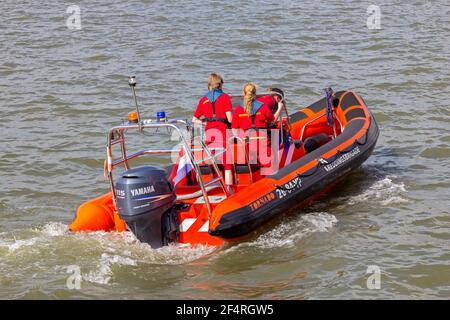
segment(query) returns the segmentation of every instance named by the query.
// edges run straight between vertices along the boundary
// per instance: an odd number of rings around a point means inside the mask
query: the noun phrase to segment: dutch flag
[[[185,177],[186,177],[193,167],[189,157],[185,150],[184,146],[180,151],[180,155],[178,163],[177,172],[173,180],[174,182],[174,186],[175,186]]]

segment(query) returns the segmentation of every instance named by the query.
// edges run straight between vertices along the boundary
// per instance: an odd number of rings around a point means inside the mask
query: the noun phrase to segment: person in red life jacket
[[[244,98],[241,105],[237,106],[233,115],[232,123],[233,135],[241,137],[247,137],[249,133],[248,129],[254,129],[249,138],[250,140],[255,139],[267,139],[268,152],[270,152],[270,141],[266,131],[260,129],[267,129],[277,118],[278,120],[280,114],[282,105],[280,104],[274,114],[271,111],[267,104],[261,102],[256,99],[256,85],[253,83],[248,83],[244,86],[243,93]],[[250,153],[254,153],[256,150],[250,150]],[[258,159],[261,157],[258,154]]]
[[[274,115],[278,109],[278,108],[282,108],[284,105],[284,93],[281,89],[269,87],[268,90],[268,94],[262,96],[257,98],[257,100],[267,105]],[[276,118],[275,121],[278,121],[278,118]],[[282,104],[281,106],[279,105]]]
[[[286,108],[286,107],[284,99],[284,93],[281,89],[269,87],[268,90],[268,94],[258,97],[257,100],[267,105],[270,109],[273,114],[276,114],[277,110],[282,110]],[[272,128],[276,128],[277,127],[276,122],[279,120],[280,114],[279,112],[273,123],[270,127]],[[284,129],[281,132],[286,139],[286,132]],[[280,128],[284,127],[280,123]],[[282,141],[280,136],[280,143]]]
[[[230,96],[222,91],[223,79],[219,74],[211,73],[208,78],[208,92],[200,100],[194,113],[192,121],[195,124],[205,125],[205,143],[210,147],[226,147],[226,143],[227,137],[226,132],[232,121],[232,105]],[[225,171],[225,182],[228,186],[233,184],[232,164],[226,164],[225,157],[222,157]]]

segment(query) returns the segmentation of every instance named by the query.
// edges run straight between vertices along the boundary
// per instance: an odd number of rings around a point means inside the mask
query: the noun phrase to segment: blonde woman
[[[275,113],[273,113],[267,104],[257,100],[256,87],[255,83],[247,83],[243,89],[243,100],[240,106],[237,106],[233,115],[232,126],[233,134],[242,138],[249,136],[250,140],[257,139],[266,139],[267,149],[262,150],[257,146],[261,143],[255,144],[251,143],[247,145],[251,163],[254,163],[256,155],[256,160],[262,167],[266,167],[272,165],[266,161],[271,157],[271,149],[270,135],[267,134],[267,129],[277,118],[278,120],[282,107],[281,103],[278,107]],[[248,129],[254,129],[250,133]]]
[[[232,105],[230,96],[222,91],[222,87],[224,82],[222,77],[219,74],[211,73],[208,78],[208,91],[200,100],[198,104],[192,120],[193,123],[198,124],[205,125],[205,142],[210,148],[219,147],[226,147],[226,131],[232,120]],[[225,174],[225,183],[230,186],[233,182],[232,165],[225,163],[226,157],[221,157],[224,164]]]
[[[192,122],[198,124],[206,124],[205,131],[212,128],[227,129],[232,120],[232,108],[231,99],[229,95],[223,92],[222,87],[224,82],[222,77],[219,74],[211,73],[208,78],[208,92],[200,99],[193,117]]]
[[[271,111],[268,105],[256,99],[256,85],[250,82],[245,85],[243,89],[243,101],[241,105],[237,106],[234,112],[232,122],[232,126],[234,134],[237,135],[239,128],[245,132],[250,128],[259,129],[265,129],[277,119],[278,119],[282,108],[281,103],[274,114]]]

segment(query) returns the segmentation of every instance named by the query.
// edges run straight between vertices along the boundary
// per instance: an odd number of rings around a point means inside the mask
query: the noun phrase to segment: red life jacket
[[[221,90],[216,89],[208,92],[205,96],[206,99],[211,103],[213,111],[213,117],[205,118],[202,120],[205,122],[221,122],[227,125],[229,124],[227,120],[227,119],[219,117],[216,116],[216,114],[215,103],[220,96],[225,93]]]

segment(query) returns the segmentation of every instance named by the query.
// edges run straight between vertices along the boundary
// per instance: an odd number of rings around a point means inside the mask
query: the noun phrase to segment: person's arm
[[[232,112],[230,111],[226,111],[228,112],[225,112],[226,117],[229,123],[232,123],[233,117]]]
[[[192,119],[192,123],[195,124],[199,125],[203,125],[204,123],[200,118],[203,114],[202,99],[200,99],[200,100],[195,111]]]
[[[278,107],[275,113],[274,114],[274,121],[272,122],[275,122],[279,120],[280,114],[282,110],[284,107],[284,101],[280,101],[279,103],[278,101]]]
[[[192,121],[193,124],[202,125],[204,124],[204,122],[196,117],[197,116],[193,116]]]
[[[228,95],[226,95],[226,98],[224,104],[224,109],[226,117],[229,123],[231,124],[233,119],[232,106],[231,97]]]

